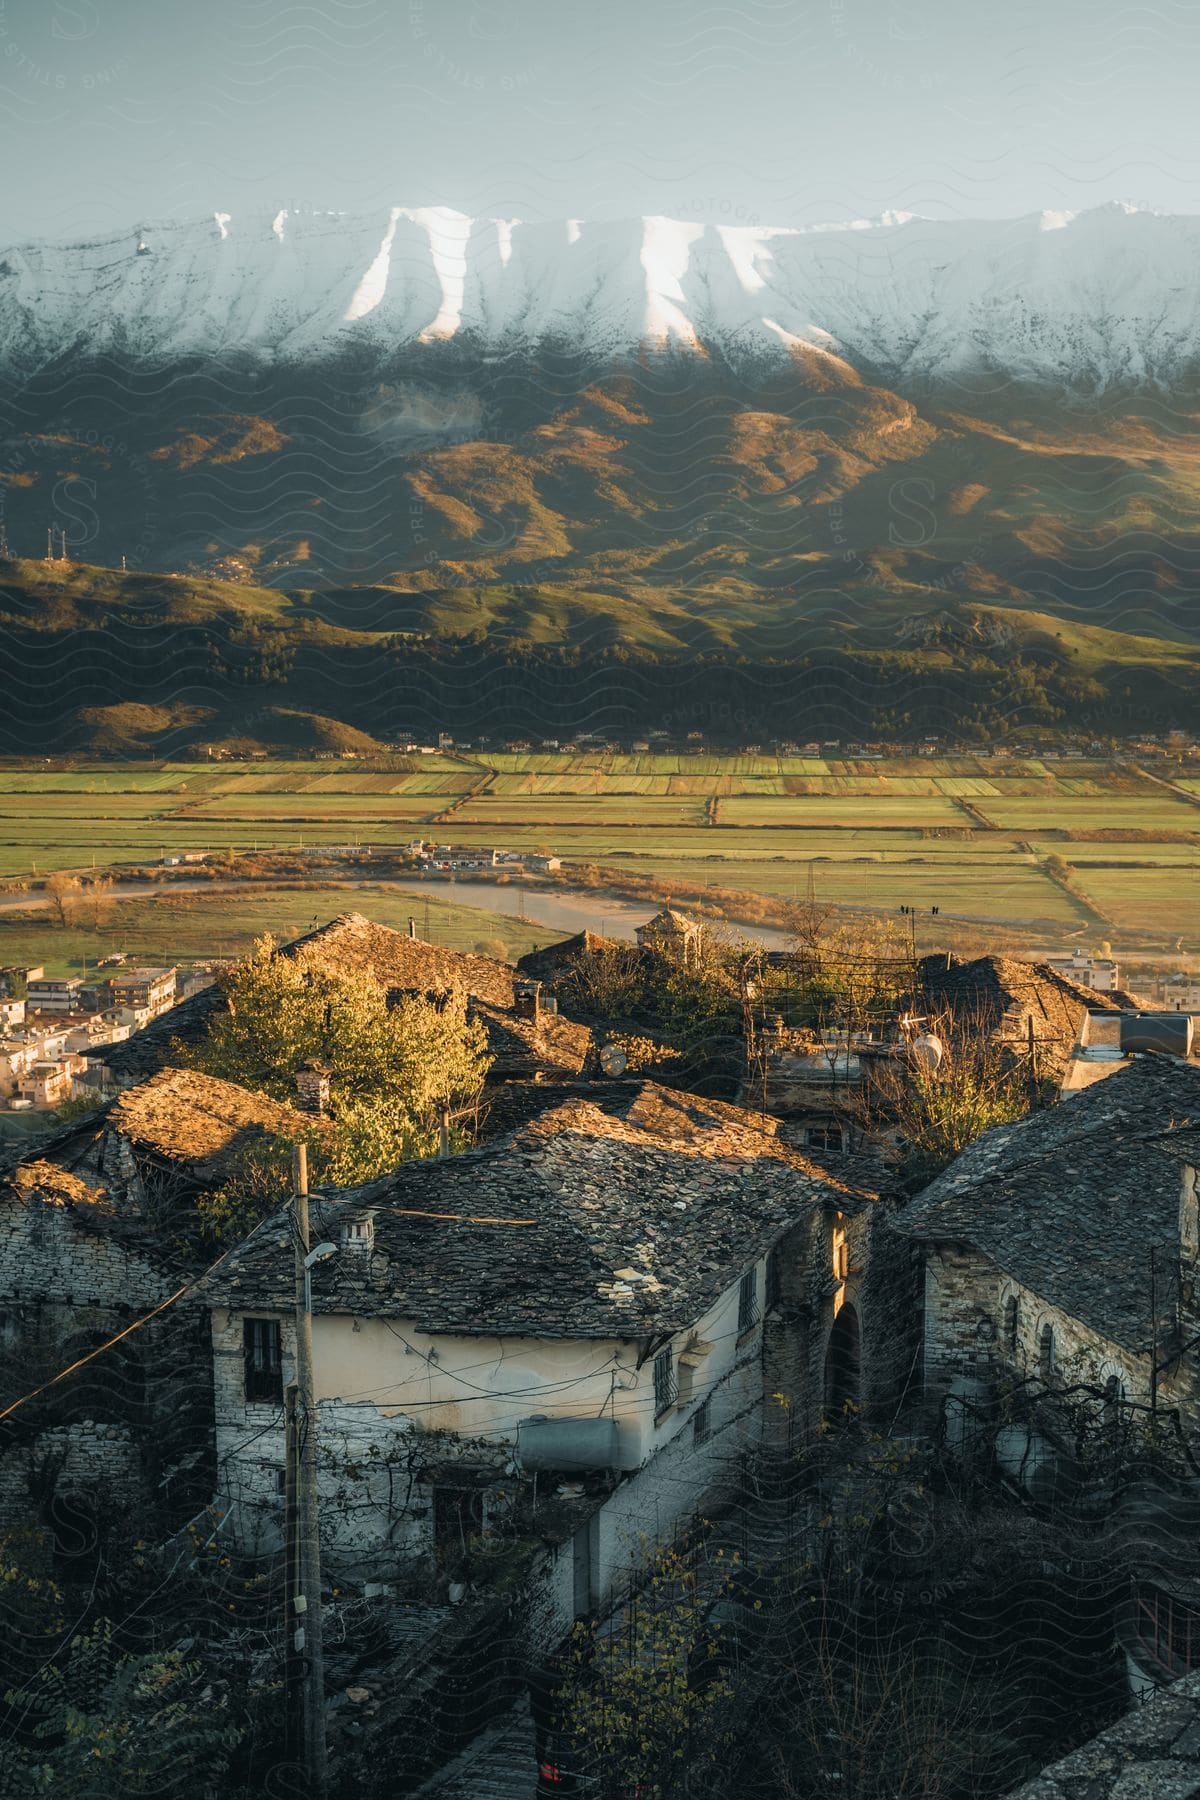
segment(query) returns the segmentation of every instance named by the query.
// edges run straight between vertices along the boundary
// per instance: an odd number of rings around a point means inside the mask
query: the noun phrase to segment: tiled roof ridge
[[[134,1141],[153,1144],[173,1156],[188,1155],[187,1147],[178,1136],[183,1120],[177,1117],[169,1143],[159,1123],[145,1108],[172,1097],[219,1124],[241,1128],[249,1124],[267,1131],[328,1130],[327,1124],[261,1092],[196,1069],[169,1064],[119,1096],[109,1115],[113,1126]]]

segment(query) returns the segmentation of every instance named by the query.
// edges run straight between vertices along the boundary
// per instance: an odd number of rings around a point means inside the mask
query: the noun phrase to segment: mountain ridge
[[[936,221],[905,214],[805,228],[647,218],[598,222],[474,219],[445,207],[392,207],[381,217],[292,209],[149,225],[75,244],[32,242],[0,251],[0,367],[26,375],[63,359],[115,354],[158,365],[196,356],[290,362],[461,344],[474,353],[500,355],[558,343],[599,358],[657,350],[759,361],[833,357],[901,384],[944,384],[990,372],[1012,380],[1097,390],[1171,386],[1200,368],[1200,216],[1161,214],[1117,202],[1078,213],[1045,212],[1011,220]]]

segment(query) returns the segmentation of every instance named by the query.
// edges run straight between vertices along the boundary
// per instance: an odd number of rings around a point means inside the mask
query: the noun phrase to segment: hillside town
[[[163,1656],[210,1778],[247,1793],[284,1765],[303,1793],[444,1796],[675,1793],[673,1764],[686,1758],[690,1793],[1119,1795],[1193,1792],[1200,1781],[1200,1300],[1200,1062],[1191,1012],[1127,992],[1112,957],[1075,951],[1048,963],[923,953],[814,928],[785,951],[716,939],[704,921],[666,905],[627,944],[586,931],[511,963],[443,948],[352,913],[179,984],[175,969],[111,969],[92,982],[5,970],[4,1103],[48,1112],[36,1138],[8,1140],[0,1191],[0,1528],[24,1590],[18,1660],[41,1669],[56,1604],[78,1604],[133,1657]],[[915,1774],[936,1752],[948,1774],[927,1791]],[[128,1730],[151,1730],[157,1713],[129,1700]],[[847,1697],[866,1668],[876,1696]]]

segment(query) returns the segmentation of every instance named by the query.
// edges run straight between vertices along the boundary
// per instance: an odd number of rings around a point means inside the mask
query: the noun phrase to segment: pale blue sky
[[[1200,138],[1193,117],[1200,68],[1200,8],[1192,4],[1114,5],[1102,0],[1016,0],[997,9],[974,0],[596,0],[194,0],[0,0],[0,144],[5,172],[0,218],[3,239],[85,236],[147,220],[304,203],[356,211],[392,205],[449,204],[468,212],[538,219],[663,212],[696,219],[793,224],[876,215],[889,207],[945,216],[993,216],[1127,199],[1166,210],[1200,211]]]

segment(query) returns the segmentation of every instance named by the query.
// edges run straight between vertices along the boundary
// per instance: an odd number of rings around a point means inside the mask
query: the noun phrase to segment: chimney
[[[518,1017],[532,1021],[536,1025],[540,1020],[540,995],[541,981],[528,979],[514,981],[513,990],[513,1012]]]
[[[330,1098],[330,1073],[327,1065],[311,1059],[295,1074],[295,1104],[297,1109],[322,1117],[327,1112]]]

